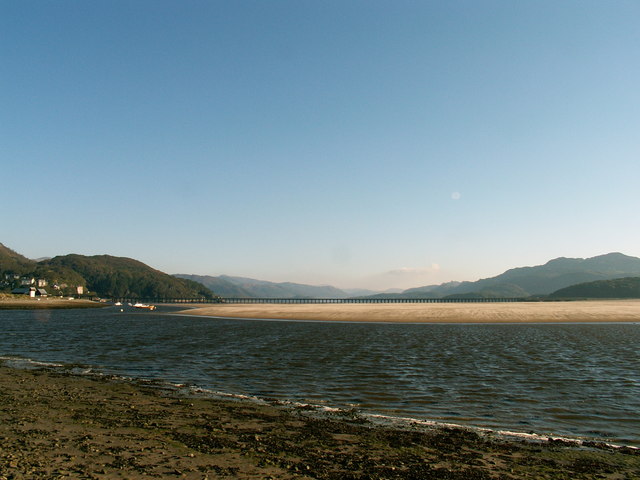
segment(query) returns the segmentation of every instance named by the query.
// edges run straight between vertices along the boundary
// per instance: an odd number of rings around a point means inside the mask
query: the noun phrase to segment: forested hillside
[[[114,297],[151,298],[160,297],[171,298],[196,297],[213,298],[215,294],[201,284],[190,280],[177,278],[152,268],[134,259],[106,255],[92,256],[85,256],[72,254],[53,258],[40,263],[49,267],[68,268],[81,275],[87,281],[87,288],[101,296]]]
[[[0,273],[13,273],[21,275],[29,273],[35,268],[37,264],[36,262],[25,257],[0,243]]]
[[[598,281],[579,284],[558,290],[550,295],[549,298],[566,299],[574,299],[585,298],[602,299],[606,298],[611,299],[617,299],[640,298],[640,277],[628,277],[618,279]]]
[[[88,256],[73,254],[55,257],[37,262],[29,259],[5,246],[0,243],[0,290],[8,292],[14,288],[26,285],[46,288],[49,294],[58,295],[77,294],[80,286],[83,293],[106,297],[155,298],[214,298],[215,294],[203,285],[195,281],[177,278],[152,268],[134,259],[106,255]]]

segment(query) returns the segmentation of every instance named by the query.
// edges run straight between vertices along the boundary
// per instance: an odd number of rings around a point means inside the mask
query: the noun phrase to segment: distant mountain
[[[287,282],[277,283],[249,278],[223,275],[219,277],[178,274],[177,277],[198,281],[210,288],[218,295],[225,297],[248,298],[346,298],[350,296],[347,292],[331,286],[317,286]]]
[[[515,284],[531,294],[548,294],[565,287],[579,283],[640,275],[640,259],[624,255],[620,253],[611,253],[586,259],[572,258],[560,258],[552,260],[541,266],[517,268],[509,270],[503,274],[492,279],[480,280],[477,284],[483,286],[490,286],[498,284]]]
[[[495,277],[474,282],[473,290],[478,291],[486,288],[503,289],[508,286],[515,286],[532,295],[543,295],[551,293],[559,289],[580,283],[633,276],[640,276],[640,259],[618,253],[611,253],[586,259],[574,258],[559,258],[552,260],[541,266],[515,268]]]
[[[208,288],[194,281],[177,278],[154,269],[134,259],[106,255],[90,256],[73,254],[62,256],[58,256],[38,264],[44,268],[61,268],[70,270],[80,275],[85,281],[88,289],[100,296],[113,297],[150,298],[158,297],[173,298],[198,297],[211,298],[215,296]]]
[[[347,289],[340,289],[346,294],[350,297],[360,297],[369,296],[377,294],[382,292],[367,289],[353,288]],[[388,290],[383,293],[399,293],[403,291],[400,289],[394,289],[392,290]]]
[[[436,285],[432,285],[409,289],[402,292],[402,294],[414,298],[439,298],[454,293],[464,283],[471,283],[469,282],[463,282],[454,281]]]
[[[287,282],[279,283],[265,281],[242,277],[228,276],[224,275],[219,277],[234,284],[251,293],[254,297],[263,298],[345,298],[349,296],[346,292],[331,286],[317,286]]]
[[[223,275],[219,276],[175,275],[178,277],[191,279],[202,283],[222,297],[255,298],[394,298],[414,299],[426,298],[525,298],[530,296],[547,295],[561,288],[585,282],[635,276],[640,276],[640,259],[618,253],[611,253],[586,259],[576,258],[558,258],[539,266],[513,268],[497,276],[472,282],[449,282],[438,285],[430,285],[397,292],[390,291],[379,293],[364,289],[349,289],[342,290],[329,286],[315,286],[284,282],[278,283],[247,278]]]
[[[636,276],[640,276],[640,259],[618,253],[608,254],[585,259],[577,258],[558,258],[550,261],[543,265],[530,267],[522,267],[511,269],[497,276],[472,282],[451,282],[435,286],[433,285],[405,290],[398,298],[408,298],[479,297],[493,298],[498,297],[511,298],[526,297],[536,295],[546,295],[568,286],[593,281]]]
[[[505,284],[501,284],[491,287],[485,287],[479,290],[465,293],[454,293],[444,296],[444,298],[521,298],[525,298],[531,296],[527,291],[517,285],[506,283]]]
[[[251,298],[255,297],[252,293],[221,277],[210,276],[206,275],[178,274],[173,275],[179,278],[192,280],[200,283],[214,292],[218,296],[230,298]]]
[[[640,298],[640,277],[627,277],[610,280],[603,280],[573,285],[559,290],[549,295],[549,298],[556,299],[574,298],[603,299],[625,299],[632,298],[636,299]]]

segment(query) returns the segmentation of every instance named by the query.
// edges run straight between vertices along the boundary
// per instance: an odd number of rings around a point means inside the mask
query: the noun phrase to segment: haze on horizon
[[[511,267],[542,264],[555,257],[589,257],[615,251],[640,257],[640,187],[640,28],[640,3],[633,1],[474,1],[228,2],[116,0],[108,2],[33,1],[1,3],[0,150],[4,199],[1,243],[31,258],[71,253],[130,256],[168,273],[245,276],[265,280],[379,289],[402,288],[494,276]]]

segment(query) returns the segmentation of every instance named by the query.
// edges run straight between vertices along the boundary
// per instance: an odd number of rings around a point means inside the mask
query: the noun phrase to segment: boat
[[[117,302],[113,305],[118,306],[122,306],[122,302]]]
[[[150,310],[150,311],[155,310],[156,307],[153,305],[140,303],[136,303],[132,305],[135,308],[141,309],[145,309]]]

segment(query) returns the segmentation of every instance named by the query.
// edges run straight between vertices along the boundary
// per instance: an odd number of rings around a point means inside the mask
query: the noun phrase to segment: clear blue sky
[[[0,2],[0,145],[2,208],[0,242],[31,258],[70,253],[130,256],[168,273],[225,274],[344,287],[401,288],[493,276],[510,267],[539,264],[558,256],[585,257],[616,251],[640,257],[640,5],[639,1],[480,1],[323,1],[5,0]]]

